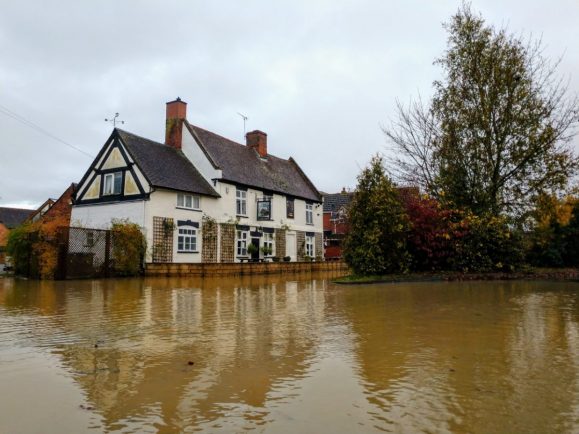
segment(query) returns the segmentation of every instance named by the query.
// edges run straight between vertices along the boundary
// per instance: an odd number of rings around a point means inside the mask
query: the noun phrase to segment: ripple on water
[[[556,284],[529,282],[485,282],[370,285],[353,288],[332,286],[324,279],[292,280],[270,277],[255,279],[147,279],[46,283],[13,281],[0,287],[0,382],[10,385],[10,400],[0,407],[0,433],[20,425],[35,428],[48,426],[41,414],[29,414],[26,408],[43,408],[61,415],[59,432],[107,431],[130,432],[290,432],[575,432],[579,423],[579,284]],[[81,404],[94,410],[77,410]],[[44,398],[49,395],[59,396],[58,400]],[[13,402],[28,402],[24,407]]]

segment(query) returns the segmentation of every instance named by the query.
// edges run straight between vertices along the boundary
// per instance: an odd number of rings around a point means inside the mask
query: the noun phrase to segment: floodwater
[[[304,280],[278,277],[204,279],[142,279],[48,282],[0,279],[0,433],[78,433],[87,432],[154,433],[191,432],[344,433],[373,432],[534,433],[579,432],[579,283],[520,282],[418,283],[336,286],[325,275]]]

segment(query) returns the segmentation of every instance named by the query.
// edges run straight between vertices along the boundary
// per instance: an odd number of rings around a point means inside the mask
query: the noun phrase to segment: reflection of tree
[[[56,351],[71,371],[75,381],[85,391],[87,402],[101,414],[107,429],[119,429],[137,420],[153,424],[161,431],[183,431],[185,427],[213,421],[235,410],[250,424],[262,423],[268,412],[266,405],[270,393],[281,381],[302,377],[309,365],[318,345],[324,306],[315,283],[287,282],[263,279],[248,281],[237,279],[201,282],[189,279],[147,280],[143,288],[141,281],[131,280],[109,281],[105,284],[83,282],[75,289],[65,289],[60,314],[52,318],[51,328],[66,337],[67,342],[57,346]]]
[[[562,424],[559,419],[569,420],[578,399],[560,399],[569,395],[569,384],[576,390],[579,364],[573,362],[573,348],[579,348],[578,337],[569,330],[577,330],[577,318],[572,319],[562,308],[571,305],[562,293],[542,293],[540,283],[473,283],[407,284],[362,288],[345,296],[342,307],[357,335],[360,368],[368,393],[368,400],[381,408],[383,413],[375,415],[377,425],[394,431],[425,431],[434,427],[443,431],[478,432],[545,432],[574,430]]]

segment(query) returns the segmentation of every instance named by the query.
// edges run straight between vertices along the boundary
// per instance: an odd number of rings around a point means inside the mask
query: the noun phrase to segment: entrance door
[[[295,262],[297,259],[296,232],[289,232],[289,230],[286,234],[286,255],[291,257],[291,261]]]
[[[254,252],[252,252],[251,257],[252,260],[258,260],[259,258],[260,253],[259,249],[260,245],[260,239],[258,238],[253,238],[252,237],[251,242],[256,248]]]

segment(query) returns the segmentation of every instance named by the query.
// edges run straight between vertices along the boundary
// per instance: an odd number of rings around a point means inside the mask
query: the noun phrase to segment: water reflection
[[[0,431],[82,432],[86,430],[130,432],[240,432],[252,430],[272,432],[509,432],[577,432],[579,428],[579,283],[433,283],[337,287],[325,275],[306,280],[287,280],[272,277],[224,279],[140,279],[62,282],[0,280],[0,384],[9,384],[13,393],[0,395]],[[41,423],[57,410],[60,416],[58,425]],[[30,416],[27,411],[37,403],[39,408]]]

